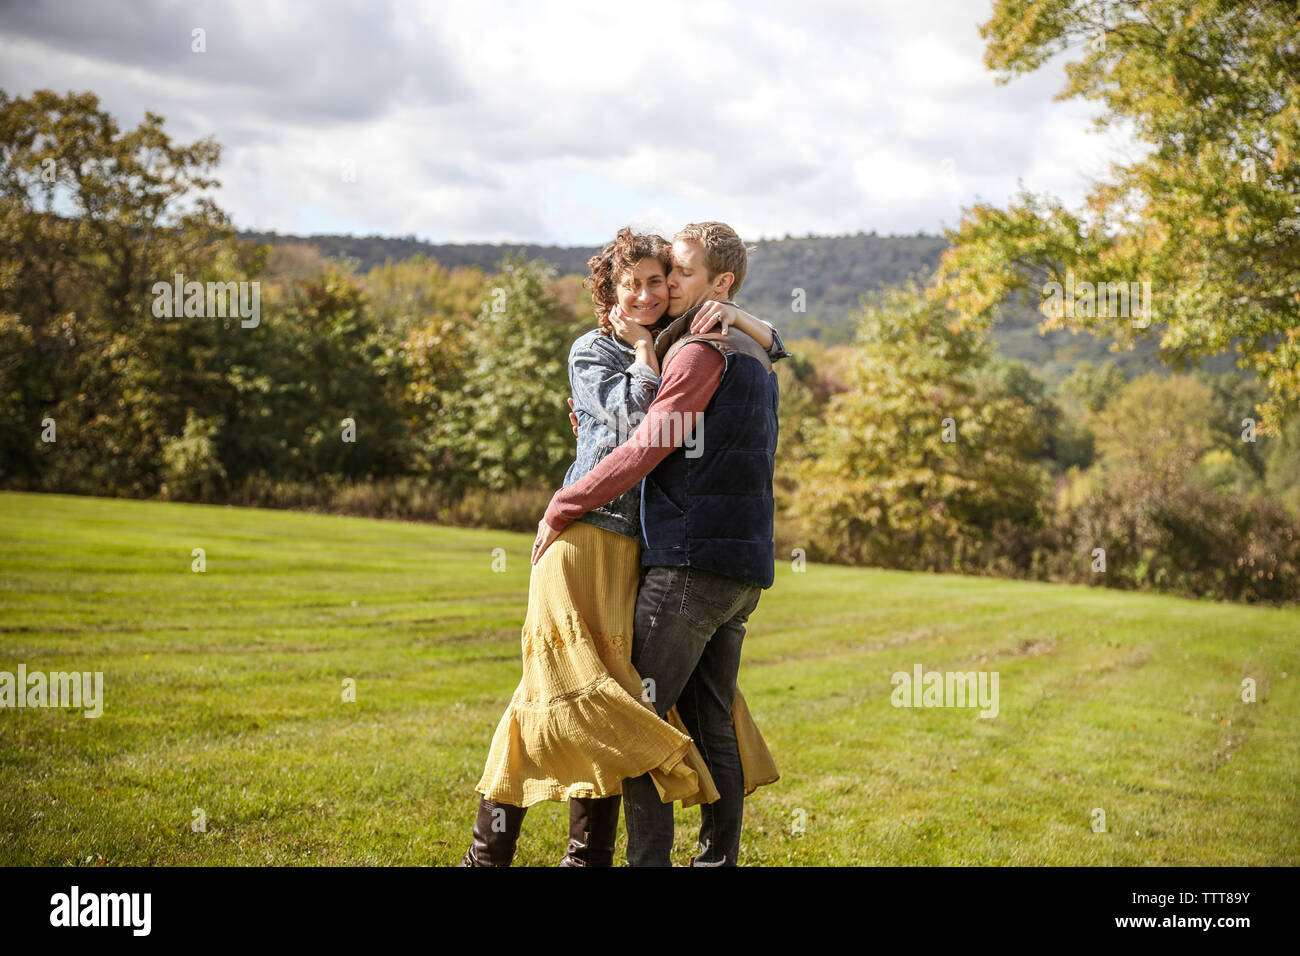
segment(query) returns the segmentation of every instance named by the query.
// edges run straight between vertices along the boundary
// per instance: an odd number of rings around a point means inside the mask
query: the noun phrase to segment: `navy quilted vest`
[[[665,366],[673,353],[688,342],[703,341],[721,352],[726,363],[719,387],[705,410],[696,448],[678,447],[645,478],[641,495],[642,561],[643,566],[692,566],[769,588],[774,582],[773,491],[774,458],[777,445],[779,392],[776,375],[766,352],[751,338],[733,327],[726,336],[715,333],[680,336],[697,310],[690,310],[662,333],[655,345]]]

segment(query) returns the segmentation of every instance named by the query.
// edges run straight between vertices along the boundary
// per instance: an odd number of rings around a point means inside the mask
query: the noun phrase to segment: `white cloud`
[[[866,230],[913,232],[953,224],[976,195],[999,202],[1015,191],[1017,181],[1076,200],[1125,140],[1086,134],[1089,106],[1052,100],[1063,79],[1059,64],[1000,88],[983,65],[978,26],[989,6],[970,0],[912,0],[866,5],[848,0],[740,4],[670,0],[643,7],[609,4],[290,2],[37,4],[29,1],[8,5],[0,48],[0,85],[16,96],[38,88],[94,90],[125,127],[136,124],[146,108],[163,114],[177,139],[213,134],[225,145],[218,199],[239,226],[286,231],[351,231],[417,235],[439,241],[601,242],[625,221],[661,221],[665,231],[688,219],[724,218],[747,236]],[[208,29],[208,53],[190,52],[190,29]],[[355,162],[357,182],[341,181],[345,160]]]

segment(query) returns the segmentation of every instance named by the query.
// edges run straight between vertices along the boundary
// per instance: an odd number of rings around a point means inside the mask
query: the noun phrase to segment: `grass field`
[[[518,640],[527,589],[529,536],[319,515],[62,496],[0,493],[0,671],[103,671],[105,704],[99,719],[66,709],[0,709],[0,863],[60,865],[453,864],[467,846],[487,742],[518,678]],[[811,565],[798,574],[785,562],[751,620],[740,682],[784,776],[747,800],[744,865],[993,865],[1300,864],[1300,609],[1254,608],[1088,588]],[[919,664],[927,670],[997,671],[1000,714],[983,720],[970,708],[894,708],[890,676]],[[529,810],[517,863],[553,866],[563,851],[568,811],[546,803]],[[677,863],[690,857],[699,811],[678,809]],[[356,703],[341,701],[345,677],[356,679]],[[1246,677],[1256,681],[1257,702],[1240,699]],[[206,572],[191,571],[195,547],[206,551]],[[492,571],[494,548],[505,549],[507,570]],[[1094,809],[1104,810],[1106,832],[1093,832]],[[198,808],[207,822],[203,833],[190,826]]]

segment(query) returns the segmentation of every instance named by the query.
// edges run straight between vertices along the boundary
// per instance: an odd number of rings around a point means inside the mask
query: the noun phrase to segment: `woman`
[[[497,727],[478,791],[482,793],[471,846],[461,866],[510,866],[525,808],[544,799],[570,801],[570,843],[560,866],[612,866],[622,781],[649,772],[665,801],[680,800],[687,806],[719,797],[702,757],[673,709],[667,722],[658,718],[630,661],[634,612],[639,580],[639,487],[594,510],[565,530],[531,571],[528,609],[522,632],[523,677]],[[635,234],[625,227],[590,263],[587,281],[599,327],[576,339],[569,356],[572,402],[578,421],[578,451],[563,483],[573,484],[630,435],[656,395],[659,372],[652,336],[666,325],[671,245],[659,236]],[[732,712],[746,778],[746,793],[778,778],[772,759],[738,689]],[[710,303],[701,308],[701,318],[719,318],[754,336],[776,360],[788,354],[770,326],[729,305]]]

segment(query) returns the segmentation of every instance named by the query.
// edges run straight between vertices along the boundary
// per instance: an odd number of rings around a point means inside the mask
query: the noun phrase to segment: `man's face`
[[[673,268],[668,277],[668,290],[669,294],[668,315],[677,317],[699,304],[713,298],[726,298],[725,291],[719,289],[720,284],[729,284],[725,278],[730,273],[722,273],[711,282],[704,261],[704,249],[699,243],[689,240],[677,240],[672,245]]]

